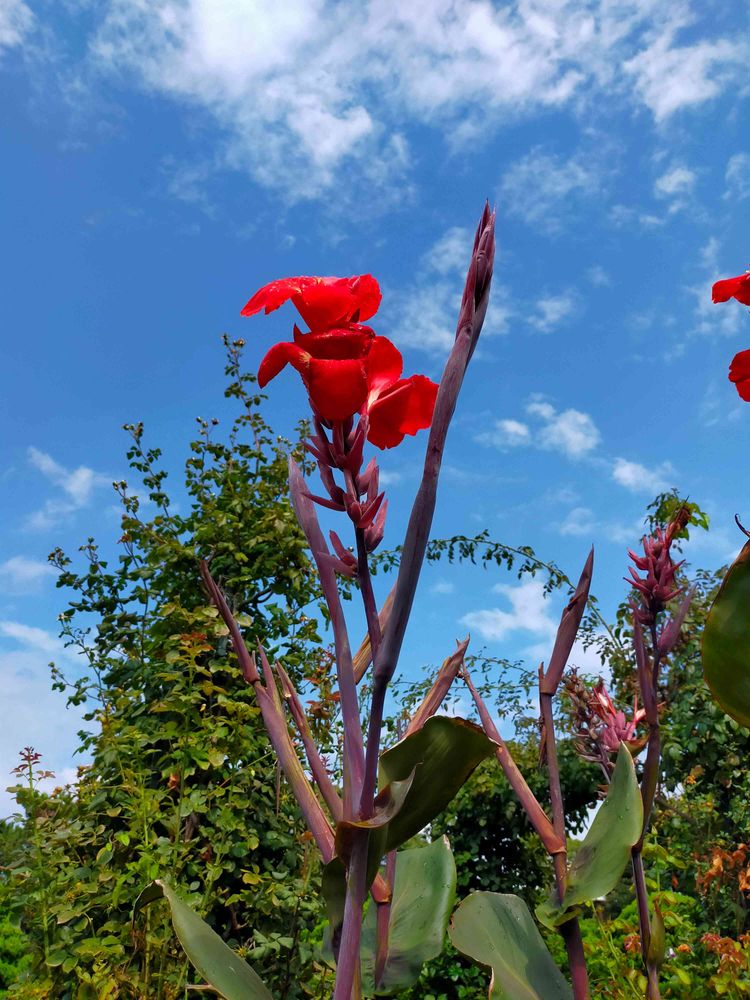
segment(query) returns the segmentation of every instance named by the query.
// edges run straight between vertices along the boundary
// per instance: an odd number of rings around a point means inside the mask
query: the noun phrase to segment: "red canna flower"
[[[735,355],[730,365],[729,374],[729,379],[734,383],[741,398],[746,401],[750,402],[750,350],[744,350]]]
[[[347,278],[303,276],[281,279],[270,283],[262,288],[250,299],[241,312],[242,316],[253,316],[264,308],[266,316],[290,299],[312,331],[326,329],[355,321],[361,322],[373,316],[379,307],[382,297],[378,283],[372,275],[366,274]]]
[[[712,286],[712,301],[716,303],[727,302],[730,298],[734,298],[742,304],[750,306],[750,270],[742,275],[718,281]]]
[[[348,278],[326,278],[304,277],[284,279],[267,285],[254,295],[242,311],[242,315],[252,315],[263,309],[268,313],[290,299],[311,328],[307,334],[294,327],[293,342],[276,343],[265,355],[258,370],[259,385],[263,387],[289,363],[301,374],[314,410],[324,421],[345,421],[359,412],[368,418],[368,439],[379,448],[390,448],[400,443],[405,435],[430,426],[438,387],[428,378],[418,375],[402,380],[403,360],[401,354],[387,338],[378,336],[358,320],[374,315],[381,298],[379,287],[371,275],[362,275]]]

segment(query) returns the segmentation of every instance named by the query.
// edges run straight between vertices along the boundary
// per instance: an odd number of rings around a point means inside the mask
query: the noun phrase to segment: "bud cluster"
[[[324,507],[347,514],[355,526],[364,533],[365,548],[368,553],[375,550],[383,539],[387,509],[384,492],[379,490],[379,468],[374,457],[362,470],[364,446],[368,429],[367,415],[361,415],[355,424],[353,419],[331,422],[329,435],[326,424],[318,415],[315,419],[315,433],[305,447],[317,462],[322,482],[329,496],[325,497],[307,494],[312,500]],[[358,563],[352,552],[345,547],[336,533],[330,532],[331,541],[336,552],[336,571],[346,576],[355,576]],[[334,478],[334,470],[342,471],[345,485],[341,487]]]
[[[593,687],[588,687],[574,669],[566,677],[565,688],[574,710],[573,718],[576,734],[575,746],[579,756],[583,759],[600,765],[608,777],[611,773],[612,767],[610,756],[618,752],[621,744],[625,743],[633,755],[637,754],[645,745],[647,737],[637,737],[637,726],[645,717],[645,710],[638,707],[637,694],[634,703],[632,716],[629,720],[624,712],[617,709],[601,677]]]

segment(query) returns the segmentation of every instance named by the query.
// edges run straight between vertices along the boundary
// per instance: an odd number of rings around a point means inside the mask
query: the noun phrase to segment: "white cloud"
[[[492,591],[506,597],[511,609],[497,608],[484,609],[471,612],[462,617],[461,622],[486,641],[496,642],[505,641],[511,634],[526,633],[538,639],[523,650],[525,658],[535,663],[548,661],[559,623],[559,616],[554,615],[551,610],[552,601],[544,595],[544,585],[539,581],[531,580],[515,586],[502,584],[494,587]],[[578,641],[573,646],[568,663],[587,673],[607,673],[598,654],[592,648],[584,649],[582,643]]]
[[[674,166],[658,178],[655,183],[654,189],[657,196],[670,198],[689,193],[693,190],[697,176],[695,172],[683,166]]]
[[[34,25],[34,16],[30,8],[21,0],[1,0],[0,5],[0,54],[5,49],[13,48],[21,44]]]
[[[612,283],[611,278],[607,271],[600,265],[594,265],[587,270],[586,275],[590,283],[596,287],[610,287]]]
[[[500,448],[514,447],[529,444],[532,440],[529,426],[515,419],[500,419],[495,421],[495,429],[489,433],[490,443]]]
[[[36,591],[44,581],[56,576],[56,571],[49,563],[23,556],[14,556],[0,563],[0,585],[6,593],[17,594],[27,593]]]
[[[0,624],[0,636],[13,640],[20,645],[52,657],[66,656],[67,653],[61,639],[40,628],[13,621],[3,620]]]
[[[612,471],[612,477],[615,482],[633,492],[643,492],[654,495],[673,486],[674,470],[669,462],[663,462],[658,466],[650,469],[639,463],[619,457],[615,459]]]
[[[556,626],[553,620],[549,617],[548,604],[544,594],[544,586],[541,581],[531,580],[516,586],[502,584],[494,586],[493,591],[506,597],[510,605],[510,610],[495,608],[472,611],[461,618],[460,622],[485,640],[500,641],[504,639],[510,634],[518,631],[546,635],[554,635]]]
[[[553,234],[559,232],[585,201],[597,195],[601,185],[601,179],[591,163],[585,163],[581,157],[565,158],[548,153],[540,147],[536,147],[520,159],[512,164],[503,177],[500,188],[499,207],[503,213],[519,217],[531,226]]]
[[[590,415],[572,408],[559,412],[555,411],[547,404],[531,404],[526,410],[531,413],[537,412],[546,422],[537,436],[541,447],[561,452],[571,458],[581,458],[596,448],[600,441],[600,434]],[[544,414],[539,413],[540,406],[544,408]]]
[[[445,595],[454,593],[455,589],[455,586],[453,582],[445,580],[437,580],[430,588],[430,593]]]
[[[541,297],[535,300],[534,311],[527,316],[528,323],[541,333],[548,333],[571,317],[577,310],[577,298],[572,289],[554,296]]]
[[[222,4],[207,0],[106,0],[89,51],[98,84],[104,74],[177,102],[196,120],[202,111],[223,133],[213,165],[247,170],[259,183],[282,190],[290,201],[316,197],[344,179],[355,177],[371,191],[401,186],[413,163],[402,129],[405,119],[439,130],[454,152],[481,140],[509,119],[527,118],[551,108],[568,107],[583,114],[593,101],[645,104],[660,122],[678,109],[710,100],[742,78],[745,44],[735,39],[718,38],[680,47],[676,37],[687,21],[655,0],[521,0],[495,5],[482,0],[434,0],[428,5],[378,0],[362,5],[311,0],[239,0]],[[506,194],[518,194],[517,207],[547,227],[563,201],[589,195],[598,182],[588,162],[550,158],[540,174],[527,169],[525,178],[545,181],[539,192],[509,183]]]
[[[537,426],[530,426],[517,420],[508,418],[496,420],[491,430],[477,434],[476,441],[503,449],[510,447],[527,445],[560,452],[573,459],[581,458],[596,448],[601,438],[599,431],[590,415],[571,408],[558,412],[552,404],[541,398],[533,397],[526,407],[526,414],[537,419]]]
[[[724,194],[725,199],[736,201],[750,199],[750,153],[741,152],[731,156],[727,164],[725,179],[727,188]]]
[[[574,536],[592,536],[596,529],[596,521],[592,510],[585,507],[579,506],[572,509],[571,510],[559,527],[560,534]]]
[[[739,79],[747,60],[750,49],[746,41],[731,41],[724,39],[698,42],[692,45],[678,46],[674,44],[678,30],[686,26],[685,19],[668,24],[654,35],[647,47],[624,64],[624,72],[633,76],[636,92],[652,112],[657,121],[662,121],[681,109],[701,104],[718,96],[727,87]]]
[[[42,508],[30,514],[26,521],[26,526],[31,530],[44,531],[54,526],[77,510],[88,505],[94,490],[103,486],[111,485],[113,479],[86,466],[80,466],[73,470],[68,470],[48,454],[32,446],[27,451],[29,463],[53,484],[61,489],[64,494],[63,498],[50,499],[46,501]]]
[[[403,291],[395,291],[387,296],[382,311],[383,323],[391,327],[394,339],[400,346],[411,347],[445,356],[453,346],[463,287],[473,245],[474,233],[469,228],[453,227],[445,232],[424,255],[420,263],[415,284]],[[493,284],[492,301],[481,333],[481,344],[491,337],[505,334],[510,313],[502,304],[503,290]]]

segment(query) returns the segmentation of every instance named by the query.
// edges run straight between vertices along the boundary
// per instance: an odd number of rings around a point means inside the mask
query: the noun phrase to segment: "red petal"
[[[732,381],[736,382],[750,377],[750,350],[744,350],[735,355],[730,365],[728,378]]]
[[[334,277],[300,276],[276,280],[268,284],[255,293],[242,310],[240,315],[251,316],[264,309],[266,314],[278,308],[290,298],[311,329],[321,330],[338,323],[349,323],[356,315],[357,321],[364,321],[375,314],[382,298],[378,283],[371,274],[340,278]]]
[[[305,287],[293,301],[300,314],[312,330],[325,329],[337,323],[349,323],[356,315],[357,321],[363,321],[374,315],[378,308],[382,297],[376,279],[370,275],[361,275],[343,278],[320,278]]]
[[[369,327],[359,324],[349,324],[344,327],[339,327],[318,332],[302,333],[295,325],[294,332],[295,343],[306,350],[315,358],[328,360],[361,359],[367,355],[376,336]]]
[[[735,277],[721,280],[715,283],[712,288],[712,301],[715,303],[724,302],[733,297],[743,304],[750,305],[750,273],[746,273]]]
[[[368,409],[369,417],[368,439],[380,449],[393,447],[402,441],[405,434],[414,434],[419,430],[429,427],[432,419],[438,386],[425,376],[417,375],[398,382],[379,396]]]
[[[258,370],[258,384],[262,388],[282,370],[286,364],[290,363],[304,376],[308,366],[310,358],[309,354],[296,344],[288,342],[281,342],[272,346],[262,360]]]
[[[364,361],[358,359],[344,360],[324,360],[311,358],[307,373],[304,377],[311,400],[323,418],[330,421],[346,419],[359,411],[367,398],[367,385]]]
[[[251,316],[258,313],[261,309],[265,309],[265,315],[275,310],[291,298],[302,293],[305,288],[325,279],[307,276],[298,276],[274,281],[264,286],[252,296],[240,313],[244,316]]]
[[[368,392],[371,403],[388,388],[395,384],[400,378],[403,368],[403,360],[399,351],[387,338],[378,336],[373,339],[367,358],[368,382]]]
[[[734,383],[741,398],[746,401],[750,402],[750,350],[746,350],[736,354],[730,365],[729,374],[729,379]]]

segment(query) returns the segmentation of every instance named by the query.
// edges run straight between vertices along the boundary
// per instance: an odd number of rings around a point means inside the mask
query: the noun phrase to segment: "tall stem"
[[[552,703],[552,695],[548,693],[540,693],[540,701],[544,730],[553,826],[556,834],[565,845],[566,842],[565,815],[556,744]],[[588,1000],[590,992],[582,938],[579,921],[576,917],[561,925],[560,930],[564,940],[568,956],[574,995],[577,1000]],[[567,851],[564,850],[553,855],[556,886],[559,899],[562,904],[567,882]]]
[[[632,860],[633,878],[638,910],[642,956],[647,975],[647,1000],[661,1000],[658,979],[658,970],[649,959],[650,931],[650,918],[647,888],[642,856],[643,845],[649,826],[658,783],[660,765],[661,745],[657,698],[659,673],[661,662],[655,621],[651,623],[650,629],[653,657],[650,672],[647,667],[647,654],[644,655],[641,627],[636,615],[634,627],[638,632],[636,642],[641,661],[639,676],[649,729],[647,752],[641,783],[641,794],[643,806],[643,825],[640,838],[632,850]]]

